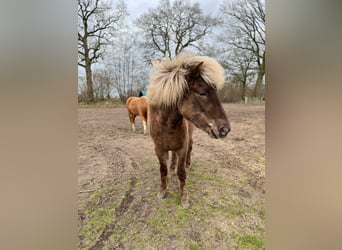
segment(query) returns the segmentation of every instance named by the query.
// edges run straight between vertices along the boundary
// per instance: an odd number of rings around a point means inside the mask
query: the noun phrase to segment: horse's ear
[[[191,78],[195,78],[195,79],[200,77],[200,72],[201,72],[200,68],[203,63],[203,61],[199,63],[191,68],[190,73],[191,74],[189,74]]]

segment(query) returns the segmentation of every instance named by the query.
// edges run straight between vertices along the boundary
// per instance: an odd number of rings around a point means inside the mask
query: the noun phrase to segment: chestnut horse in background
[[[137,131],[136,130],[135,123],[135,118],[138,114],[141,118],[143,123],[144,130],[144,134],[147,134],[147,124],[146,126],[147,120],[148,104],[148,100],[146,96],[141,96],[143,97],[129,97],[126,102],[126,106],[128,111],[129,117],[133,132]]]
[[[153,65],[155,72],[152,76],[148,90],[149,105],[148,112],[148,122],[149,132],[155,145],[155,152],[158,158],[160,166],[161,183],[158,198],[165,198],[167,193],[168,171],[167,163],[168,157],[168,152],[172,151],[172,156],[170,170],[177,168],[176,172],[178,176],[181,196],[181,203],[183,207],[189,207],[189,200],[186,185],[186,166],[189,166],[191,162],[192,138],[193,125],[201,129],[207,133],[211,138],[222,138],[226,137],[230,130],[230,125],[225,112],[217,96],[217,90],[223,86],[224,80],[224,70],[214,59],[203,56],[192,56],[188,54],[181,54],[173,60],[167,58],[158,63],[154,61]]]

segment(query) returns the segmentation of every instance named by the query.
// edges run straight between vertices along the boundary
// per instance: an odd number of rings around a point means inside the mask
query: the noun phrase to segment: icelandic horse
[[[175,170],[179,179],[179,185],[181,197],[181,205],[186,208],[190,206],[186,184],[186,167],[190,166],[191,161],[192,141],[192,134],[194,126],[204,131],[212,138],[225,138],[231,129],[227,116],[218,98],[217,90],[223,87],[224,79],[224,71],[221,65],[211,58],[204,56],[195,56],[187,54],[181,54],[172,60],[168,58],[164,59],[159,62],[153,62],[154,72],[151,76],[150,83],[148,87],[148,97],[149,101],[148,112],[148,124],[149,132],[154,143],[155,152],[159,161],[161,181],[158,199],[164,199],[167,193],[168,171],[167,165],[168,153],[171,150],[172,156],[170,170]]]

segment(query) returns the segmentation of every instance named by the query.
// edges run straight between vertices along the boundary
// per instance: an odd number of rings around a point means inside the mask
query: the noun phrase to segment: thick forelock
[[[166,108],[175,106],[189,87],[185,77],[191,72],[189,71],[203,61],[203,64],[199,67],[199,72],[204,81],[209,85],[216,88],[217,90],[221,89],[224,83],[224,71],[222,67],[215,59],[205,56],[195,56],[183,53],[179,55],[174,59],[165,58],[159,61],[152,61],[154,72],[151,76],[147,94],[149,101],[149,105],[156,107],[164,107]]]

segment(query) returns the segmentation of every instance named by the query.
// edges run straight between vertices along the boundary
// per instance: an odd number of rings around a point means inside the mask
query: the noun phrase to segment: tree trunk
[[[91,65],[91,61],[89,57],[89,50],[88,46],[87,35],[85,35],[83,45],[85,57],[84,60],[85,64],[86,78],[86,83],[87,87],[86,94],[86,101],[87,103],[94,102],[94,93],[92,77]],[[85,25],[85,30],[87,26],[88,25]]]
[[[242,98],[243,102],[246,95],[246,82],[242,82],[240,86],[241,87],[240,91],[241,95],[241,100]]]
[[[253,94],[254,97],[259,97],[259,92],[262,81],[264,74],[264,72],[260,71],[259,70],[256,82],[254,87]]]
[[[260,87],[262,83],[263,78],[265,74],[265,52],[264,55],[262,59],[262,63],[259,65],[259,69],[257,78],[253,92],[253,96],[255,97],[259,97]]]
[[[91,66],[90,64],[86,64],[86,74],[87,90],[87,102],[93,102],[94,100],[94,95],[93,86],[92,75]]]
[[[127,99],[128,98],[124,95],[120,95],[119,94],[120,100],[122,103],[126,103]]]

